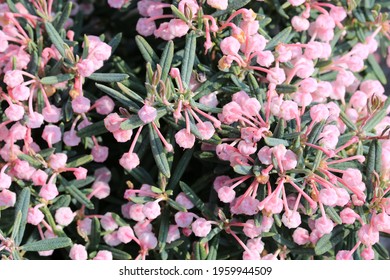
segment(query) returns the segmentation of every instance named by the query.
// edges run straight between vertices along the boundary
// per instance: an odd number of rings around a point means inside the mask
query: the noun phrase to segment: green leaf
[[[265,48],[265,50],[271,50],[275,48],[278,44],[283,43],[288,43],[289,39],[289,36],[292,30],[292,28],[290,27],[288,27],[286,28],[280,32],[269,41]]]
[[[66,22],[70,17],[71,11],[72,11],[72,7],[73,3],[69,1],[67,1],[61,13],[61,17],[59,19],[55,24],[54,26],[56,30],[61,30]]]
[[[105,127],[104,122],[105,121],[101,120],[81,129],[77,132],[77,135],[81,138],[95,136],[97,136],[105,133],[108,132],[106,128]]]
[[[68,247],[72,246],[72,241],[70,238],[66,237],[59,237],[57,238],[47,239],[29,243],[22,246],[21,247],[20,249],[24,251],[45,251]]]
[[[173,208],[179,211],[183,212],[187,212],[187,209],[180,204],[176,202],[176,201],[169,198],[168,197],[167,203]]]
[[[287,147],[290,145],[289,142],[283,139],[276,138],[270,137],[264,137],[264,140],[266,144],[273,147],[274,146],[280,145],[281,144]]]
[[[22,216],[22,215],[21,211],[17,211],[17,216],[16,214],[15,220],[13,224],[13,228],[11,236],[11,239],[14,240],[17,236],[20,229],[21,222]]]
[[[175,189],[181,178],[187,168],[189,163],[192,158],[192,157],[194,150],[195,149],[189,149],[184,152],[184,153],[177,165],[174,172],[173,172],[172,176],[169,181],[167,188],[168,190],[171,189]]]
[[[69,195],[62,195],[58,197],[57,197],[54,202],[52,206],[50,207],[50,211],[54,213],[56,210],[62,207],[68,207],[70,205],[71,201],[71,196]]]
[[[274,234],[276,235],[272,235],[272,238],[278,243],[282,245],[285,245],[287,248],[292,249],[290,248],[295,248],[297,245],[293,242],[285,238],[279,234]],[[275,215],[274,216],[275,218]]]
[[[249,165],[235,165],[233,168],[236,173],[242,175],[249,175],[247,174],[251,173],[252,169],[253,166]]]
[[[168,234],[170,221],[170,212],[168,207],[165,207],[162,212],[158,238],[159,244],[159,251],[162,252],[165,250],[166,242]]]
[[[224,229],[220,227],[216,227],[214,228],[208,233],[206,237],[203,237],[200,241],[201,244],[204,244],[208,242],[220,233],[220,232]]]
[[[383,71],[381,66],[378,63],[375,58],[372,54],[370,54],[367,59],[368,63],[371,67],[373,71],[373,72],[378,79],[382,84],[387,84],[387,80],[386,76]]]
[[[175,7],[177,6],[171,5],[171,9],[173,14],[180,19],[187,23],[188,21],[188,20],[182,12],[177,8]]]
[[[164,83],[166,79],[167,78],[170,71],[173,58],[174,54],[174,45],[173,41],[169,41],[163,51],[160,62],[160,65],[162,69],[161,79]]]
[[[143,203],[154,201],[154,199],[150,197],[142,196],[136,197],[138,196],[135,196],[128,198],[133,202],[137,204],[145,204]]]
[[[66,187],[66,191],[75,199],[80,203],[83,205],[85,205],[86,208],[90,209],[94,209],[94,206],[92,202],[86,196],[86,195],[73,185],[69,185]]]
[[[15,212],[18,216],[20,212],[21,213],[20,222],[19,228],[14,239],[16,246],[19,246],[22,240],[24,234],[25,228],[27,222],[27,218],[30,201],[31,192],[29,188],[26,187],[22,189],[22,190],[18,196],[18,200],[15,206]]]
[[[153,69],[159,61],[159,58],[152,48],[142,36],[138,35],[135,38],[136,43],[142,55],[146,62],[148,62],[152,65]]]
[[[295,93],[298,89],[299,88],[295,85],[285,84],[281,84],[276,86],[276,91],[279,93]]]
[[[377,140],[373,140],[370,144],[368,154],[366,160],[365,171],[366,179],[367,195],[367,199],[369,199],[373,197],[373,181],[375,177],[374,175],[374,171],[378,173],[379,174],[380,173],[381,161],[381,145],[379,141]]]
[[[215,260],[217,259],[218,247],[219,247],[220,235],[216,235],[212,240],[209,245],[209,253],[207,257],[207,260]]]
[[[357,131],[358,130],[356,126],[349,118],[345,113],[345,112],[341,110],[340,113],[340,118],[349,129],[353,131]]]
[[[342,220],[338,213],[337,212],[334,208],[335,207],[326,207],[326,212],[331,219],[336,223],[340,225],[341,223],[342,225]]]
[[[128,171],[130,175],[134,177],[138,182],[142,184],[145,183],[150,185],[154,185],[155,184],[151,175],[143,168],[139,166],[137,168],[133,169],[130,171]]]
[[[101,231],[99,219],[95,217],[92,219],[91,228],[91,234],[89,235],[89,239],[88,250],[93,251],[97,250],[100,240],[100,235]]]
[[[128,78],[129,77],[127,74],[119,73],[94,73],[86,78],[99,82],[120,82]]]
[[[164,148],[159,137],[151,124],[148,125],[149,131],[149,135],[151,148],[153,156],[155,160],[157,166],[163,175],[169,178],[171,175],[169,166],[166,154],[164,150]]]
[[[343,226],[336,226],[330,234],[327,234],[320,238],[316,244],[315,249],[315,254],[318,255],[322,255],[333,249],[336,245],[343,241],[345,237],[349,236],[349,231],[348,229],[344,229]]]
[[[389,255],[388,251],[384,246],[379,243],[377,243],[373,245],[373,250],[378,254],[379,258],[379,259],[388,260],[389,260]]]
[[[29,164],[30,165],[35,168],[41,168],[43,163],[33,157],[26,154],[18,154],[17,157],[22,160],[25,161],[27,161]]]
[[[192,31],[187,35],[186,40],[186,44],[185,46],[181,69],[181,75],[184,86],[186,88],[189,86],[190,82],[191,75],[193,70],[196,52],[196,36],[194,31]]]
[[[194,256],[195,260],[206,260],[207,256],[207,251],[206,253],[205,245],[204,245],[199,242],[194,242]]]
[[[136,108],[134,109],[138,109],[140,108],[137,103],[136,103],[128,98],[123,94],[111,88],[101,84],[95,83],[96,87],[110,96],[118,101],[123,105],[129,107]]]
[[[133,257],[129,254],[121,250],[114,248],[110,246],[104,245],[100,245],[99,248],[99,250],[107,250],[111,252],[113,256],[113,259],[120,260],[131,260],[132,258]]]
[[[387,115],[386,110],[382,109],[372,115],[370,119],[368,120],[364,126],[364,131],[369,132],[374,129],[376,125],[380,123],[386,116]]]
[[[48,76],[41,79],[40,80],[41,83],[45,85],[50,85],[59,83],[70,80],[74,78],[74,75],[72,74],[59,74],[61,75],[53,76]]]
[[[112,49],[111,48],[111,53],[114,53],[117,48],[119,45],[122,39],[122,33],[119,33],[115,35],[108,43],[109,47],[110,45]]]
[[[117,83],[117,85],[120,89],[125,94],[130,98],[141,103],[145,102],[144,101],[144,99],[139,95],[135,92],[121,83]]]
[[[63,58],[66,58],[65,47],[63,46],[67,46],[57,31],[54,27],[50,22],[46,21],[45,23],[45,27],[51,41],[54,45]]]
[[[79,157],[76,159],[68,163],[67,162],[67,167],[72,168],[78,167],[86,164],[93,161],[93,156],[91,155],[86,155]]]
[[[195,205],[195,207],[205,214],[206,214],[206,216],[210,217],[214,216],[212,212],[207,208],[203,202],[189,186],[185,183],[181,181],[179,184],[179,185],[182,190],[187,196],[190,201]]]

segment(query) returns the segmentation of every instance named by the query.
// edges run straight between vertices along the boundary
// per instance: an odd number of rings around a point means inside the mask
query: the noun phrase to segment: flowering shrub
[[[385,94],[386,76],[382,70],[390,61],[386,59],[390,37],[390,23],[379,1],[334,1],[296,0],[282,1],[218,0],[142,1],[110,0],[102,2],[23,0],[0,4],[0,254],[3,259],[42,258],[83,260],[136,259],[367,259],[389,259],[387,251],[379,241],[390,234],[390,179],[389,100]]]

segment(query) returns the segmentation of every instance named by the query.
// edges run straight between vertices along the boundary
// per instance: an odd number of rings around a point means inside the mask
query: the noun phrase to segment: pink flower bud
[[[208,121],[205,122],[196,124],[198,130],[202,137],[202,140],[208,140],[214,135],[215,131],[215,129],[212,123]]]
[[[125,3],[127,1],[123,0],[108,0],[108,3],[110,7],[118,9],[122,8],[122,7]],[[96,259],[95,257],[94,259]]]
[[[19,105],[13,104],[11,104],[4,112],[8,119],[12,121],[18,121],[22,119],[25,113],[25,111],[23,107]]]
[[[310,237],[309,233],[306,229],[299,227],[297,227],[292,236],[295,243],[299,245],[304,245],[310,242]]]
[[[183,13],[187,12],[184,10],[187,8],[189,8],[193,16],[195,16],[197,13],[199,9],[199,5],[198,5],[196,0],[182,0],[179,2],[178,9]]]
[[[99,199],[103,199],[109,196],[111,190],[109,185],[108,184],[108,183],[101,181],[95,181],[93,185],[92,184],[93,194],[94,196]]]
[[[365,260],[373,260],[375,257],[375,253],[373,249],[371,248],[373,247],[369,247],[364,249],[363,249],[361,253],[362,258]]]
[[[68,207],[62,207],[58,209],[57,208],[55,215],[55,219],[57,223],[58,224],[64,226],[68,226],[73,220],[76,214]]]
[[[87,98],[83,96],[79,95],[79,96],[72,100],[72,107],[74,112],[80,114],[88,112],[88,111],[90,107],[90,100]]]
[[[46,125],[42,133],[42,138],[48,143],[53,144],[57,143],[61,141],[61,130],[58,126],[50,125]]]
[[[109,97],[108,96],[104,96],[95,101],[96,110],[97,112],[102,115],[106,115],[110,114],[113,110],[115,106],[115,105],[114,101]]]
[[[85,218],[85,219],[78,221],[78,228],[77,228],[79,233],[86,236],[86,235],[90,235],[91,233],[92,220],[89,218]]]
[[[131,130],[125,130],[119,129],[115,131],[114,130],[113,135],[117,142],[124,143],[130,140],[133,133],[133,131]]]
[[[315,228],[322,234],[328,234],[332,231],[334,226],[332,221],[328,218],[326,216],[322,216],[322,217],[315,220]]]
[[[43,108],[42,113],[43,116],[45,121],[52,123],[55,123],[59,121],[61,117],[61,109],[60,109],[53,105]]]
[[[378,242],[379,242],[379,230],[378,232],[375,228],[368,224],[364,224],[358,232],[358,237],[359,239],[362,243],[363,244],[367,246],[371,246]]]
[[[171,20],[170,21],[168,27],[171,34],[175,37],[181,37],[185,36],[188,32],[189,31],[189,27],[187,24],[187,23],[180,19],[173,19]]]
[[[75,244],[74,244],[71,249],[69,255],[69,257],[73,260],[87,260],[88,258],[88,254],[84,246],[83,245]]]
[[[38,169],[33,174],[31,178],[35,186],[43,186],[47,181],[48,176],[47,173],[42,170]]]
[[[195,136],[192,134],[187,132],[186,128],[182,129],[178,132],[175,135],[175,139],[177,144],[181,147],[185,149],[189,149],[193,147],[195,143]]]
[[[153,122],[156,119],[157,115],[157,110],[153,107],[148,105],[144,105],[138,112],[138,115],[142,122],[146,124],[149,123]]]
[[[32,112],[32,113],[28,115],[28,119],[26,123],[26,126],[32,129],[40,128],[44,121],[44,119],[43,115],[42,115],[37,112]]]
[[[358,216],[358,214],[354,212],[351,208],[345,208],[340,212],[340,216],[343,223],[348,224],[353,224]]]
[[[286,80],[286,76],[284,70],[281,68],[274,67],[269,69],[270,72],[268,73],[266,77],[269,82],[277,85],[280,84],[281,84]]]
[[[244,226],[243,229],[244,234],[248,237],[252,239],[261,235],[262,231],[261,226],[256,226],[254,220],[252,219],[246,221]]]
[[[324,188],[326,189],[322,189],[319,193],[319,201],[325,205],[332,207],[336,206],[337,204],[338,197],[336,192],[334,189],[328,188]]]
[[[196,237],[205,237],[211,230],[211,223],[205,219],[203,218],[197,218],[192,224],[192,229]]]
[[[68,159],[66,154],[62,153],[58,153],[56,154],[52,154],[49,158],[49,162],[48,162],[50,167],[55,170],[56,170],[67,167],[66,166],[67,159]]]
[[[146,218],[147,218],[150,220],[152,220],[156,218],[161,215],[161,209],[158,203],[159,202],[152,201],[154,202],[147,202],[142,209],[143,212]]]
[[[258,252],[255,250],[247,251],[246,249],[243,254],[243,260],[260,260],[261,258],[259,252]]]
[[[304,0],[288,0],[289,3],[293,6],[297,6],[301,5],[306,1]]]
[[[118,235],[117,231],[110,233],[105,235],[104,238],[103,238],[106,244],[112,247],[118,246],[122,242],[118,239]]]
[[[340,250],[336,255],[336,260],[353,260],[351,251],[345,250]]]
[[[19,85],[21,85],[24,81],[23,74],[22,76],[22,71],[18,70],[11,70],[13,71],[8,71],[6,72],[3,80],[6,85],[12,88],[14,88]]]
[[[45,184],[41,189],[39,193],[39,196],[43,198],[48,201],[53,199],[58,196],[59,193],[57,188],[55,184],[51,183],[47,184]]]
[[[319,122],[323,120],[326,120],[329,116],[329,109],[323,104],[317,104],[319,105],[314,105],[310,110],[310,116],[312,120],[312,121]]]
[[[149,232],[144,232],[139,238],[140,244],[141,242],[141,247],[148,249],[153,249],[157,246],[158,242],[156,237],[153,233]]]
[[[294,29],[298,32],[305,31],[309,29],[310,23],[307,19],[301,16],[294,16],[291,21],[291,23]]]
[[[189,198],[188,198],[186,194],[182,192],[181,192],[176,196],[175,201],[185,208],[188,209],[190,209],[194,207],[194,205]]]
[[[168,244],[177,240],[180,238],[180,232],[177,225],[170,225],[168,231],[168,233],[166,241]]]
[[[156,30],[156,25],[154,21],[147,18],[141,18],[137,21],[136,30],[140,35],[147,37],[148,36],[149,36],[153,35]]]
[[[231,187],[224,186],[218,190],[218,196],[220,200],[221,201],[225,203],[229,203],[233,201],[235,199],[236,193]]]
[[[285,212],[282,217],[282,221],[284,225],[288,228],[297,228],[301,223],[301,218],[300,214],[296,211],[288,211],[290,212]]]
[[[347,14],[344,8],[345,7],[336,6],[332,6],[330,10],[330,16],[336,21],[340,22],[344,20],[347,16]]]
[[[30,90],[27,86],[23,85],[17,85],[12,91],[12,96],[16,99],[20,101],[27,101],[30,96]]]
[[[272,66],[271,65],[275,60],[274,56],[271,51],[262,51],[255,53],[257,54],[256,61],[260,66],[268,67]]]
[[[101,250],[99,251],[98,251],[97,255],[92,259],[94,260],[112,260],[113,258],[113,256],[111,252],[106,250]]]
[[[108,212],[101,218],[100,223],[104,230],[109,231],[113,231],[117,229],[118,227],[118,225],[112,216],[112,213]]]
[[[204,105],[209,107],[214,108],[219,104],[216,93],[215,92],[207,95],[203,96],[199,99],[199,103],[203,104]]]
[[[77,180],[82,180],[86,179],[88,170],[82,167],[80,167],[76,168],[73,172],[73,173]]]
[[[12,182],[12,178],[8,175],[4,173],[0,173],[0,190],[9,189],[9,186],[10,188]]]
[[[189,212],[177,212],[174,217],[175,219],[176,224],[180,227],[183,228],[189,227],[193,220],[194,216],[194,214]]]
[[[81,138],[77,136],[76,131],[72,130],[70,131],[68,131],[64,132],[63,138],[64,144],[70,147],[78,146],[81,140]]]
[[[142,204],[135,204],[131,206],[129,210],[129,214],[131,218],[132,219],[136,221],[141,221],[145,220],[146,217],[143,211],[144,205]]]
[[[13,192],[6,189],[3,189],[0,193],[0,207],[12,207],[15,205],[16,199],[16,194]]]
[[[31,224],[36,226],[37,225],[44,219],[44,214],[39,210],[39,206],[35,206],[34,208],[29,208],[27,216],[27,222]]]
[[[117,232],[118,232],[118,238],[121,242],[126,244],[130,242],[135,238],[134,233],[131,227],[129,226],[123,226],[119,228]]]
[[[257,155],[261,163],[265,164],[266,165],[270,165],[272,162],[272,155],[273,149],[268,147],[269,146],[263,146],[259,151]]]
[[[231,55],[233,56],[238,55],[238,51],[240,50],[240,42],[235,38],[231,36],[223,39],[220,44],[221,51],[226,55]]]
[[[140,163],[138,155],[136,153],[132,153],[128,152],[128,153],[123,154],[119,162],[123,168],[128,169],[126,170],[131,170],[137,167]]]
[[[108,147],[99,145],[98,146],[94,146],[91,151],[91,153],[95,162],[101,163],[105,161],[108,157],[109,151]]]

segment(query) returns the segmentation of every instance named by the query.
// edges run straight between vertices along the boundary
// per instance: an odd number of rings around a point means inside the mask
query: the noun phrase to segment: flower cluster
[[[74,260],[147,259],[235,259],[389,259],[388,255],[380,241],[380,236],[390,234],[390,116],[390,102],[385,93],[386,78],[381,66],[389,63],[381,58],[390,48],[390,24],[380,6],[369,1],[352,5],[347,1],[288,0],[281,5],[270,1],[184,0],[171,2],[159,0],[124,1],[108,0],[101,21],[93,19],[97,4],[34,0],[0,5],[0,69],[0,255],[5,259],[38,258],[57,258],[57,253]],[[93,26],[104,25],[106,18],[116,20],[119,14],[135,23],[134,40],[140,52],[132,52],[108,26],[103,36],[80,28],[83,16]],[[10,221],[1,222],[4,216],[15,217]]]

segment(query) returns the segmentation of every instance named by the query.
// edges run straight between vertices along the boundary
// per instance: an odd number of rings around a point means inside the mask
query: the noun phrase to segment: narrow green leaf
[[[212,212],[207,208],[203,202],[189,186],[185,183],[181,181],[179,184],[179,185],[182,190],[187,196],[190,201],[195,205],[195,207],[205,214],[206,216],[210,217],[214,216]]]
[[[194,242],[194,256],[195,260],[205,260],[207,257],[207,253],[204,245],[199,242]]]
[[[85,155],[80,157],[79,157],[76,159],[68,163],[67,162],[67,167],[72,168],[73,168],[85,165],[86,164],[93,161],[93,156],[91,155]]]
[[[25,161],[27,161],[29,164],[30,165],[35,168],[41,168],[42,166],[42,162],[41,162],[37,159],[33,157],[26,154],[18,154],[17,157],[22,160]]]
[[[288,43],[289,39],[289,36],[292,30],[292,28],[290,27],[288,27],[286,28],[280,32],[270,40],[266,46],[265,50],[271,50],[275,48],[278,44],[283,43]]]
[[[89,235],[89,239],[88,250],[93,251],[97,250],[100,240],[100,235],[101,231],[99,219],[98,220],[95,216],[92,220],[91,227],[91,234]]]
[[[343,226],[336,226],[330,234],[327,234],[320,238],[316,244],[316,245],[314,250],[316,255],[322,255],[333,249],[335,246],[344,240],[344,238],[348,236],[350,231],[348,229],[344,229]]]
[[[369,132],[374,129],[376,125],[380,123],[386,116],[387,115],[386,110],[382,109],[381,109],[373,115],[372,116],[366,123],[364,126],[364,131]]]
[[[57,197],[53,204],[50,208],[50,211],[54,213],[56,210],[62,207],[68,207],[70,205],[71,201],[71,196],[69,195],[62,195],[58,197]]]
[[[132,196],[134,197],[130,197],[130,200],[135,203],[138,204],[145,204],[143,203],[154,201],[154,199],[149,197],[143,196],[138,197],[136,196]]]
[[[378,63],[372,54],[370,54],[367,60],[373,71],[373,72],[378,79],[382,84],[387,84],[387,79],[385,74],[382,69],[382,68]]]
[[[340,113],[340,118],[349,129],[353,131],[357,131],[358,130],[356,126],[349,118],[345,113],[345,112],[341,110]]]
[[[71,1],[67,1],[63,9],[62,8],[61,16],[57,22],[56,22],[54,26],[56,30],[61,30],[66,22],[70,17],[71,11],[72,11],[72,7],[73,3]]]
[[[146,62],[148,62],[152,65],[153,69],[159,61],[159,58],[152,48],[142,36],[138,35],[137,35],[135,39],[137,45],[142,55]]]
[[[120,82],[128,78],[129,77],[127,74],[119,73],[94,73],[88,77],[86,78],[99,82],[109,82],[107,83],[114,82]]]
[[[66,191],[74,198],[80,203],[83,205],[85,205],[86,208],[90,209],[94,209],[94,206],[92,202],[88,199],[86,195],[73,185],[69,185],[66,187]]]
[[[40,80],[41,83],[46,85],[50,85],[59,83],[70,80],[74,78],[74,75],[72,74],[59,74],[61,75],[53,76],[48,76],[41,79]]]
[[[153,179],[151,175],[143,168],[139,166],[138,167],[129,171],[129,174],[135,178],[138,182],[142,184],[145,183],[150,185],[154,185],[155,184]]]
[[[173,14],[180,19],[187,23],[188,21],[188,20],[182,12],[177,8],[175,7],[177,6],[171,5],[171,9]]]
[[[208,242],[220,233],[220,232],[224,229],[220,227],[216,227],[214,228],[209,232],[207,236],[202,238],[200,241],[201,244],[204,244]]]
[[[338,213],[337,212],[334,208],[335,207],[326,207],[326,212],[331,219],[336,223],[340,225],[341,223],[342,225],[342,220]]]
[[[171,176],[170,170],[166,154],[164,150],[164,148],[159,137],[151,124],[148,125],[149,131],[149,135],[151,148],[153,156],[155,160],[157,166],[162,173],[162,174],[168,178]]]
[[[105,127],[104,122],[103,120],[94,123],[88,126],[81,129],[77,132],[77,135],[81,138],[87,137],[96,136],[103,134],[107,132],[107,130]]]
[[[180,204],[176,202],[176,201],[169,198],[168,198],[167,202],[170,206],[178,211],[185,212],[187,212],[187,209]]]
[[[59,237],[57,238],[47,239],[29,243],[22,246],[21,247],[20,249],[24,251],[44,251],[53,250],[61,248],[69,247],[72,245],[72,241],[70,238],[66,237]]]
[[[293,93],[297,91],[298,89],[299,88],[295,85],[285,84],[281,84],[276,86],[276,91],[279,93]]]
[[[389,260],[389,255],[388,251],[384,246],[379,243],[377,243],[373,245],[373,250],[378,254],[379,258],[379,259],[388,260]]]
[[[184,152],[184,153],[177,165],[175,171],[174,171],[172,176],[169,181],[167,188],[168,190],[171,189],[175,189],[185,171],[186,170],[191,159],[194,151],[194,149],[189,149]]]
[[[219,248],[220,235],[216,235],[212,240],[209,245],[209,253],[207,257],[207,260],[217,260],[218,246]]]
[[[188,34],[187,35],[186,40],[186,44],[185,46],[181,69],[181,75],[183,83],[186,88],[189,86],[190,80],[194,65],[196,50],[196,36],[194,31],[192,31]]]
[[[20,228],[22,217],[22,213],[21,211],[17,211],[16,214],[11,235],[11,239],[14,240],[17,236],[20,230]]]
[[[64,47],[66,44],[61,37],[57,31],[54,27],[50,22],[46,21],[45,23],[45,27],[51,41],[54,45],[63,58],[66,58],[65,47]]]
[[[168,234],[170,221],[170,212],[168,207],[165,207],[162,212],[158,238],[159,244],[159,249],[160,253],[164,251],[165,250],[166,242]]]
[[[120,89],[125,94],[130,98],[141,103],[145,102],[144,101],[144,99],[139,95],[135,92],[121,83],[117,83],[117,85]]]
[[[251,173],[252,169],[253,166],[249,165],[235,165],[233,168],[236,173],[242,175],[249,175],[247,174]]]
[[[267,145],[272,146],[276,146],[281,144],[287,147],[290,145],[289,142],[283,139],[276,138],[270,137],[264,137],[264,140]]]
[[[29,188],[25,187],[20,193],[18,197],[18,200],[15,206],[15,213],[21,213],[21,218],[19,228],[17,233],[14,239],[16,245],[19,246],[22,240],[24,234],[25,228],[27,222],[27,218],[30,201],[31,192]]]
[[[119,33],[115,35],[108,43],[109,47],[110,45],[112,49],[111,48],[111,53],[114,53],[117,48],[119,45],[122,39],[122,33]]]
[[[138,104],[131,100],[121,93],[111,88],[101,84],[95,83],[96,87],[107,94],[121,103],[122,105],[135,108],[135,109],[139,109],[140,108],[138,105]]]
[[[161,79],[164,83],[166,79],[167,78],[170,71],[173,58],[174,54],[174,45],[173,41],[169,41],[165,47],[161,57],[160,64],[160,65],[162,69]]]

